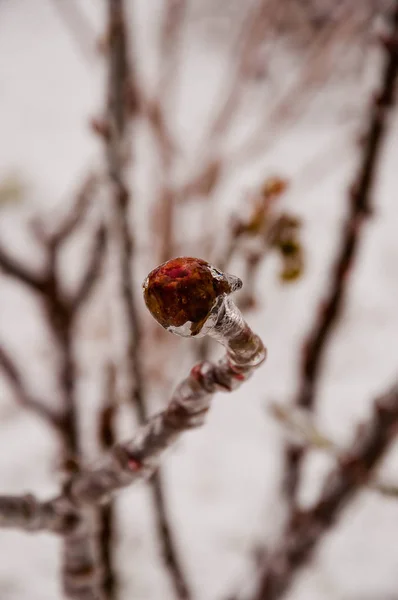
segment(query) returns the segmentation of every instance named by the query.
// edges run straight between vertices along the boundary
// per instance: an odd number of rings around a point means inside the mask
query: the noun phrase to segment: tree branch
[[[98,504],[109,500],[111,494],[141,478],[151,476],[158,465],[159,459],[164,451],[184,432],[202,425],[210,406],[213,394],[218,391],[231,392],[247,380],[264,361],[266,356],[266,351],[260,339],[250,328],[233,302],[223,292],[216,307],[217,313],[212,310],[203,325],[208,335],[215,339],[226,348],[226,353],[217,363],[203,362],[195,365],[188,376],[177,387],[166,409],[148,420],[131,440],[114,446],[97,468],[84,470],[73,474],[64,489],[63,498],[67,499],[76,510],[80,507]],[[198,287],[196,293],[200,296],[202,290]]]
[[[73,314],[82,307],[88,298],[99,278],[101,273],[101,268],[105,257],[106,241],[106,234],[105,227],[101,224],[96,233],[92,251],[86,271],[73,297],[71,304],[71,310]]]
[[[28,269],[17,260],[11,256],[0,244],[0,271],[9,276],[17,280],[21,283],[31,288],[37,292],[42,292],[43,286],[43,278]]]
[[[99,177],[94,174],[90,174],[85,180],[78,192],[72,211],[65,217],[63,221],[50,236],[52,244],[59,246],[71,236],[80,224],[85,216],[90,205],[92,199],[98,187],[99,181]]]
[[[4,347],[0,345],[0,367],[5,375],[15,395],[16,399],[20,405],[36,414],[46,422],[59,433],[62,429],[63,425],[63,420],[58,414],[47,407],[39,400],[30,395],[26,389],[21,376],[16,365],[11,357],[7,352]]]
[[[134,240],[129,224],[129,208],[131,204],[131,197],[125,177],[125,158],[123,151],[128,142],[131,110],[127,104],[125,91],[128,86],[137,95],[136,83],[132,81],[134,73],[128,59],[128,41],[122,1],[109,0],[109,27],[111,31],[109,52],[108,95],[106,120],[109,124],[109,136],[105,138],[107,154],[108,171],[114,187],[114,223],[120,245],[120,264],[122,287],[121,292],[127,326],[127,367],[129,376],[132,380],[130,396],[141,424],[147,419],[144,378],[141,355],[141,336],[140,320],[132,286],[132,270],[134,263]],[[184,599],[189,598],[188,590],[174,545],[169,526],[164,527],[166,520],[166,510],[160,477],[157,473],[150,485],[156,516],[157,532],[166,566],[178,598]],[[163,113],[159,104],[155,103],[152,122],[156,127],[157,139],[160,146],[163,165],[170,150],[169,137],[166,133]],[[169,22],[163,33],[163,44],[170,42],[170,36],[181,21],[184,3],[179,3],[177,14],[172,12],[172,5],[168,6],[167,14]],[[105,529],[110,522],[106,514],[102,524]],[[140,95],[131,104],[137,106]],[[103,548],[104,553],[109,555],[109,551]],[[108,564],[112,561],[108,555]]]
[[[70,531],[77,523],[75,512],[68,502],[57,497],[49,501],[41,502],[32,495],[29,494],[21,496],[0,496],[0,527],[14,528],[23,529],[32,532],[43,531],[47,531],[59,534],[64,534]]]
[[[349,201],[349,210],[342,228],[340,244],[332,271],[329,289],[304,344],[300,369],[300,382],[295,404],[303,408],[312,409],[315,403],[318,384],[325,353],[333,332],[337,326],[348,288],[349,278],[359,246],[363,226],[372,211],[371,199],[381,152],[388,126],[387,119],[394,103],[394,94],[398,71],[398,55],[397,46],[387,42],[385,46],[385,62],[381,75],[380,91],[373,101],[369,117],[369,123],[363,143],[363,150],[358,171],[351,189]],[[286,474],[285,489],[288,497],[292,502],[297,489],[300,465],[304,451],[289,444],[286,453]],[[398,1],[395,1],[395,7],[390,19],[392,41],[398,34]]]
[[[294,508],[283,536],[276,548],[266,559],[258,590],[253,596],[253,600],[279,600],[290,588],[297,573],[310,559],[325,534],[332,528],[343,511],[361,489],[367,483],[397,434],[398,412],[398,382],[375,402],[373,413],[368,423],[358,429],[355,441],[349,450],[341,456],[338,464],[328,477],[318,502],[308,510]]]

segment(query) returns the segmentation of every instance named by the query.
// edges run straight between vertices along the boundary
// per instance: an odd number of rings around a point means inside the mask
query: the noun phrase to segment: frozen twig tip
[[[222,310],[224,298],[242,287],[242,281],[237,277],[222,272],[205,261],[201,259],[189,257],[181,257],[170,260],[151,271],[143,285],[145,302],[152,315],[165,329],[183,337],[204,336],[214,327]]]

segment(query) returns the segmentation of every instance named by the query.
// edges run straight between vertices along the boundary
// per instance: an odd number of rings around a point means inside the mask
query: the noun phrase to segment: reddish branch
[[[186,10],[186,0],[167,0],[165,8],[165,14],[162,25],[160,37],[160,73],[158,85],[157,99],[155,103],[157,119],[153,122],[159,124],[156,138],[159,156],[161,173],[160,178],[159,206],[160,238],[160,249],[159,254],[160,262],[164,262],[174,256],[175,234],[175,218],[176,200],[174,192],[171,186],[171,170],[175,153],[175,145],[170,135],[165,135],[167,131],[166,122],[166,108],[171,99],[171,94],[175,83],[181,38],[181,33]]]
[[[330,287],[304,344],[300,372],[300,385],[295,401],[296,405],[310,410],[314,408],[318,383],[326,349],[337,324],[346,296],[350,274],[359,246],[363,225],[372,212],[371,199],[383,144],[387,132],[389,111],[393,108],[398,67],[398,49],[397,45],[398,27],[398,3],[397,0],[390,21],[391,33],[384,43],[385,61],[381,74],[380,90],[373,101],[369,117],[369,124],[363,142],[363,148],[359,168],[350,192],[348,213],[342,227],[341,238],[335,262],[332,268]],[[286,478],[285,487],[288,498],[293,501],[298,486],[299,470],[304,450],[291,445],[286,450]]]
[[[132,287],[132,270],[134,263],[133,241],[129,224],[130,193],[126,179],[126,168],[131,138],[131,118],[136,110],[138,103],[136,86],[130,61],[123,0],[108,0],[108,74],[106,112],[105,118],[107,135],[104,136],[108,173],[112,188],[112,215],[114,227],[118,237],[120,262],[121,292],[125,318],[127,322],[127,365],[129,376],[133,378],[134,386],[129,395],[134,398],[137,409],[141,415],[143,411],[143,378],[140,359],[138,352],[140,336],[138,314]],[[117,583],[114,570],[113,557],[113,542],[115,538],[115,507],[111,504],[101,510],[101,551],[104,562],[104,586],[110,598],[115,598]],[[102,443],[108,448],[115,442],[114,415],[115,407],[110,398],[103,414],[101,430]]]
[[[194,366],[188,376],[177,387],[166,409],[148,420],[138,431],[133,440],[114,445],[107,455],[96,468],[78,471],[71,476],[61,495],[47,502],[39,502],[30,496],[16,497],[0,497],[0,522],[5,527],[19,527],[36,530],[43,529],[71,536],[74,544],[81,530],[83,509],[108,501],[113,493],[141,478],[151,476],[158,465],[163,452],[178,439],[183,432],[202,425],[211,404],[213,394],[219,391],[230,392],[243,384],[265,360],[266,351],[259,337],[253,333],[234,304],[223,292],[219,297],[217,303],[213,303],[206,319],[202,324],[209,335],[221,343],[227,351],[217,363],[203,362]],[[191,290],[200,299],[203,289]]]
[[[65,463],[78,458],[80,452],[76,384],[77,377],[73,346],[73,337],[76,318],[87,300],[99,278],[105,250],[105,234],[102,225],[98,227],[86,269],[74,292],[69,295],[63,289],[58,266],[60,255],[66,242],[83,220],[92,193],[92,186],[90,182],[84,185],[72,212],[53,233],[46,233],[43,225],[35,223],[35,232],[47,251],[47,264],[44,272],[39,275],[33,275],[24,267],[12,259],[3,248],[0,252],[0,268],[10,276],[28,286],[38,294],[44,308],[59,354],[59,385],[64,401],[64,407],[61,419],[57,422],[62,439]],[[77,516],[79,523],[78,532],[65,536],[63,574],[64,588],[69,597],[79,600],[100,598],[98,587],[91,587],[96,578],[88,580],[81,575],[90,567],[91,571],[97,573],[99,566],[95,550],[95,540],[91,520],[82,513]],[[1,364],[20,401],[43,416],[44,409],[25,392],[20,375],[4,350],[1,356]],[[76,544],[79,544],[79,553],[75,555]]]
[[[105,138],[109,176],[112,182],[114,193],[114,220],[118,235],[120,246],[122,296],[127,327],[127,366],[129,375],[133,378],[132,391],[130,395],[136,409],[140,423],[144,422],[148,416],[146,407],[144,378],[141,361],[141,331],[138,312],[132,287],[134,258],[133,237],[129,225],[131,201],[130,193],[126,178],[127,147],[130,142],[130,132],[131,118],[140,103],[128,54],[128,40],[122,0],[108,0],[109,38],[108,98],[106,116],[108,134]],[[190,597],[168,522],[164,496],[160,475],[156,474],[151,483],[158,537],[161,545],[162,555],[178,598],[186,599]],[[170,150],[163,122],[163,113],[158,113],[158,138],[162,151],[162,160],[167,160],[167,155]],[[111,551],[104,549],[103,553],[109,556]],[[171,34],[169,30],[163,34],[166,38]],[[174,16],[168,12],[172,25]],[[181,17],[181,5],[176,16]],[[108,521],[106,527],[111,527],[108,514]]]
[[[110,502],[101,507],[99,528],[101,560],[103,567],[103,587],[107,598],[111,599],[116,596],[116,591],[115,566],[113,563],[113,554],[112,550],[115,544],[116,537],[115,524],[115,507],[114,502]],[[102,449],[106,454],[110,450],[115,442],[115,421],[117,404],[116,393],[116,372],[115,365],[110,361],[106,368],[105,395],[104,405],[100,417],[100,424],[99,441]]]
[[[301,510],[296,506],[291,515],[284,534],[276,548],[266,559],[258,590],[253,596],[253,600],[279,600],[290,588],[300,568],[307,564],[323,537],[335,524],[343,511],[355,498],[358,492],[369,482],[375,470],[396,436],[398,419],[398,383],[379,398],[375,403],[372,415],[367,424],[359,428],[354,442],[349,450],[341,456],[336,467],[328,477],[317,503],[309,510]]]
[[[131,442],[115,446],[101,466],[94,470],[77,473],[71,480],[62,496],[46,502],[39,502],[33,496],[11,497],[0,497],[0,524],[4,527],[18,527],[31,531],[46,530],[65,535],[78,535],[80,525],[78,506],[107,501],[112,492],[135,481],[140,477],[150,475],[156,465],[161,454],[183,431],[202,424],[209,406],[211,392],[221,388],[225,389],[225,362],[221,361],[217,364],[207,363],[193,367],[190,375],[177,389],[167,409],[150,420],[137,434]],[[292,515],[284,536],[277,548],[268,558],[255,599],[260,600],[278,600],[288,590],[301,567],[308,562],[323,536],[336,522],[344,508],[353,500],[360,489],[368,482],[396,435],[398,420],[398,383],[376,401],[372,415],[367,424],[359,429],[353,445],[340,459],[338,464],[330,475],[318,501],[312,508],[303,511],[296,508]],[[230,387],[235,387],[234,377],[231,372]],[[185,394],[189,388],[190,395]]]

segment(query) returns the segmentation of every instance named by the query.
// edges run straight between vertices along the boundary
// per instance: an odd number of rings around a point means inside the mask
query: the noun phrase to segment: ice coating
[[[168,261],[153,270],[147,277],[143,285],[145,302],[153,317],[165,328],[172,332],[185,337],[204,335],[206,331],[216,320],[219,307],[224,297],[241,287],[242,283],[239,278],[223,273],[202,259],[190,257],[180,257]]]

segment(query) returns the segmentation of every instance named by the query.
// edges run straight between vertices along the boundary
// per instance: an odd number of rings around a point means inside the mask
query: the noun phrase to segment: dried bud
[[[262,193],[265,198],[278,197],[286,191],[288,187],[288,181],[282,177],[276,176],[267,178],[263,185]]]
[[[241,280],[236,277],[223,273],[202,259],[186,257],[181,257],[170,260],[150,272],[143,285],[145,302],[153,317],[165,328],[184,337],[197,336],[202,331],[203,326],[210,316],[214,316],[223,298],[242,286]]]

